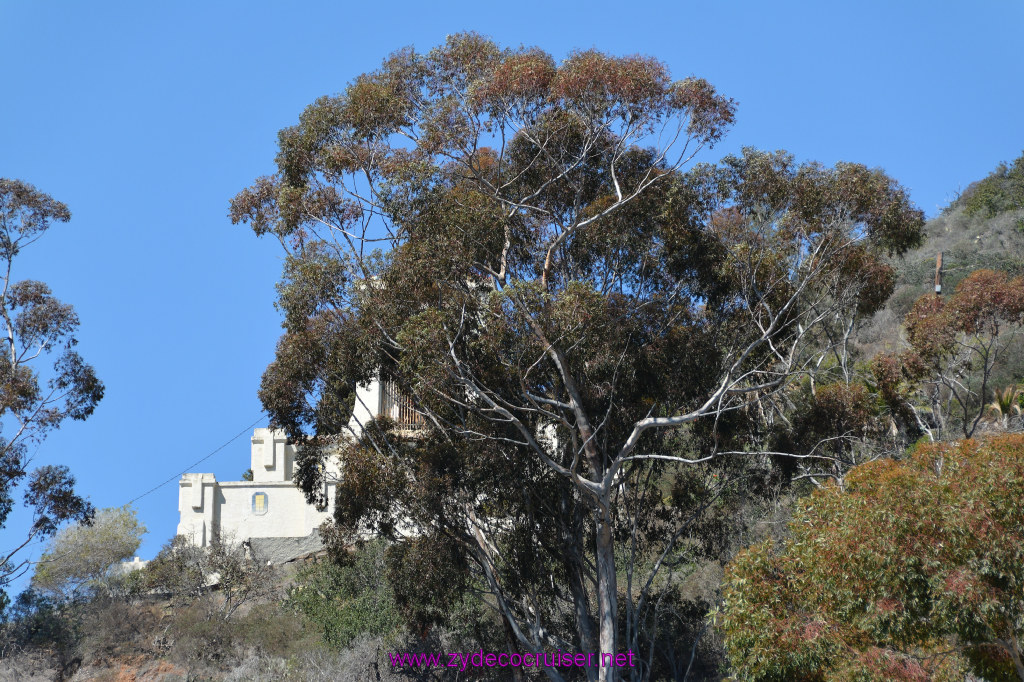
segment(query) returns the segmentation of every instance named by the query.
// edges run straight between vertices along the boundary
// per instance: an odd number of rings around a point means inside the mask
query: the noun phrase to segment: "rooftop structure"
[[[218,481],[213,473],[186,473],[179,481],[179,522],[177,533],[189,538],[197,546],[206,547],[217,537],[234,542],[246,542],[271,561],[281,562],[322,549],[317,528],[333,514],[336,483],[339,474],[336,463],[328,463],[336,469],[328,474],[325,492],[329,505],[322,511],[307,503],[303,492],[294,485],[293,475],[296,447],[289,443],[282,432],[260,427],[255,430],[251,440],[250,461],[252,480]],[[349,426],[355,437],[360,434],[365,423],[380,415],[389,416],[406,429],[414,429],[422,423],[420,415],[413,410],[411,401],[388,382],[374,382],[357,388],[356,402]]]

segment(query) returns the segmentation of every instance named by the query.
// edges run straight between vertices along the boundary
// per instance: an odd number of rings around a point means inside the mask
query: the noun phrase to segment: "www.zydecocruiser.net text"
[[[389,652],[388,656],[392,667],[439,667],[455,668],[462,671],[472,668],[514,667],[635,667],[635,655],[632,651],[614,654],[608,653],[574,653],[559,651],[547,653],[486,653],[481,650],[474,652],[424,653],[411,653]]]

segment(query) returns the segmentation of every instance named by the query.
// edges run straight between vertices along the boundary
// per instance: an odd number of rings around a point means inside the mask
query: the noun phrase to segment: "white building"
[[[176,533],[189,537],[196,546],[208,546],[215,536],[237,542],[247,542],[272,561],[283,561],[320,549],[322,545],[317,532],[318,526],[333,515],[336,483],[339,474],[336,462],[327,463],[327,509],[320,511],[306,502],[304,494],[294,485],[293,474],[296,448],[287,442],[283,433],[264,428],[255,429],[251,442],[250,462],[252,481],[218,481],[212,473],[187,473],[179,481],[179,524]],[[419,415],[412,411],[410,401],[400,395],[393,385],[375,381],[357,388],[356,402],[349,426],[354,436],[361,433],[363,425],[376,416],[385,414],[399,422],[414,425],[419,422]]]

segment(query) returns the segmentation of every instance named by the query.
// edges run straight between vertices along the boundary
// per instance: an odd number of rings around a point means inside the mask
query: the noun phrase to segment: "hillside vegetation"
[[[896,289],[884,309],[875,316],[862,332],[861,341],[871,350],[877,351],[894,344],[898,338],[900,323],[918,298],[934,291],[934,279],[937,253],[943,253],[943,292],[948,295],[970,273],[980,269],[1003,271],[1015,276],[1024,274],[1024,153],[1010,164],[1002,163],[987,177],[970,185],[936,217],[927,222],[925,229],[926,237],[922,246],[911,250],[894,263],[897,271]]]

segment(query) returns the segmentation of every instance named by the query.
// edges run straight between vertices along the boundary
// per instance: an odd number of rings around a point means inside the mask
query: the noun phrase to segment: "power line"
[[[210,458],[242,436],[249,432],[254,427],[264,421],[265,417],[261,414],[259,418],[250,425],[241,431],[229,440],[214,450],[176,474],[154,487],[129,501],[127,504],[130,505],[170,483],[180,478],[183,474],[187,473],[196,466]]]

